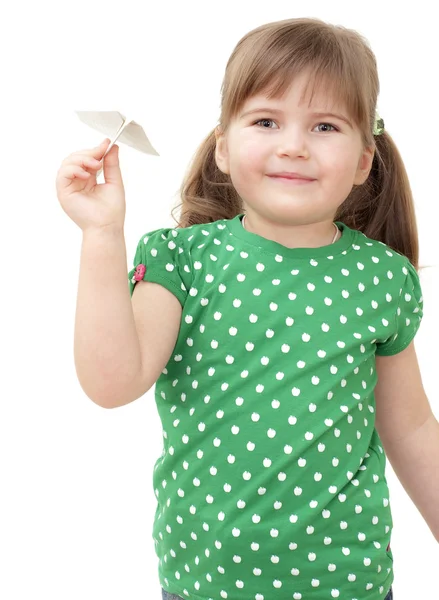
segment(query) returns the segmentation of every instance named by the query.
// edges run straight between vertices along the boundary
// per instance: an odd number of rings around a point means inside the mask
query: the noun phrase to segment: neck
[[[304,248],[317,248],[321,246],[326,246],[334,243],[341,237],[341,233],[336,224],[333,222],[332,240],[325,243],[319,243],[315,246],[315,240],[310,240],[309,238],[302,244],[290,246],[290,241],[285,245],[280,236],[271,232],[266,232],[264,227],[264,233],[259,233],[258,228],[254,228],[251,224],[249,224],[247,219],[247,215],[245,214],[242,219],[241,224],[245,230],[256,234],[266,238],[271,239],[275,242],[281,243],[289,248],[299,247]],[[289,240],[293,237],[297,237],[289,232],[288,234]]]

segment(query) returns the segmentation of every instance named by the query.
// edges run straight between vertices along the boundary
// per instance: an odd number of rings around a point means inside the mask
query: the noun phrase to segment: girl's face
[[[216,161],[220,170],[230,175],[233,184],[244,203],[247,213],[260,222],[268,223],[272,226],[305,225],[315,223],[330,223],[339,207],[351,191],[354,184],[362,184],[367,178],[373,161],[373,149],[363,149],[360,132],[350,120],[343,106],[334,106],[328,98],[315,93],[312,105],[308,108],[308,98],[300,103],[303,87],[307,81],[306,72],[296,79],[281,99],[267,99],[265,95],[258,95],[248,99],[239,114],[235,117],[225,135],[217,129]],[[296,172],[313,180],[304,184],[271,176],[281,172]],[[326,113],[338,113],[339,118]]]

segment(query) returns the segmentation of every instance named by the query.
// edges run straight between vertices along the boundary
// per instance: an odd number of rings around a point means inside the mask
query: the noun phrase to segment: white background
[[[396,2],[287,1],[159,2],[19,2],[1,16],[2,85],[1,188],[1,336],[2,340],[0,442],[0,598],[6,600],[123,600],[157,600],[161,598],[151,530],[155,508],[152,480],[153,465],[161,452],[161,429],[152,391],[130,405],[114,410],[101,409],[85,396],[76,378],[72,351],[81,233],[58,205],[54,178],[62,160],[73,151],[97,145],[104,137],[79,121],[74,110],[115,110],[136,115],[161,157],[147,156],[121,144],[120,157],[127,198],[126,236],[129,271],[138,240],[146,231],[174,224],[170,216],[184,172],[199,143],[218,121],[221,83],[227,59],[241,36],[265,22],[301,16],[315,17],[358,30],[369,40],[377,57],[381,87],[378,109],[406,164],[416,202],[422,265],[432,265],[421,273],[425,305],[424,319],[416,343],[425,388],[437,418],[439,414],[437,374],[438,304],[439,299],[437,233],[438,173],[437,68],[438,46],[437,19],[433,17],[433,3],[416,1],[407,8]],[[394,600],[436,599],[439,546],[388,463],[388,477],[394,521],[392,547],[395,563]]]

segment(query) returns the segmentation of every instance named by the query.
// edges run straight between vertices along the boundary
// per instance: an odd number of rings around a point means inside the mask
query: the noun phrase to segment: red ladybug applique
[[[142,281],[146,271],[146,268],[144,264],[139,264],[136,268],[134,276],[134,280],[137,281]]]

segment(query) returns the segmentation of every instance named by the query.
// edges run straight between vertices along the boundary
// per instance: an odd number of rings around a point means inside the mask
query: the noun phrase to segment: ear
[[[225,174],[230,174],[229,161],[229,156],[226,136],[218,125],[215,129],[216,146],[215,151],[215,157],[216,163],[219,169]]]
[[[372,145],[364,149],[359,161],[354,181],[354,185],[360,185],[364,183],[367,179],[371,170],[375,151],[375,149]]]

